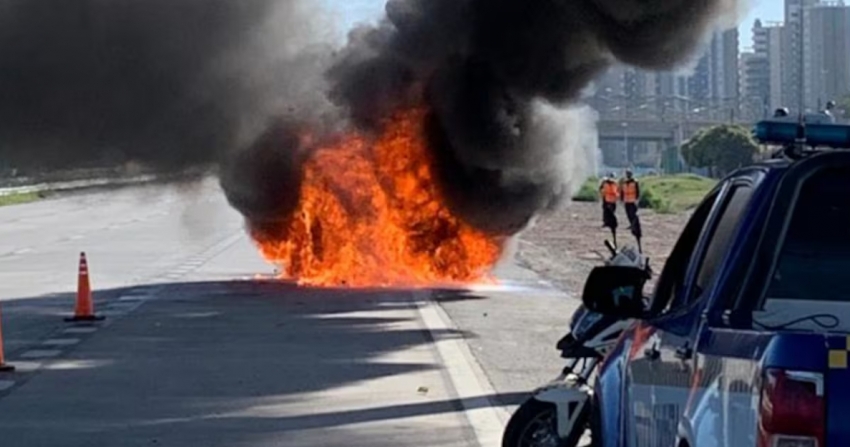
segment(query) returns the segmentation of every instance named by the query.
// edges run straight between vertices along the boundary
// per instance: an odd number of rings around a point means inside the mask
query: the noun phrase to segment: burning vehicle
[[[302,283],[324,285],[410,285],[481,280],[507,250],[508,242],[541,214],[559,205],[591,170],[597,154],[594,112],[581,103],[595,78],[616,63],[652,70],[670,69],[685,63],[716,28],[733,26],[745,3],[737,0],[677,0],[650,2],[639,0],[389,0],[379,23],[354,28],[342,48],[322,35],[333,23],[316,2],[304,0],[215,0],[120,2],[80,0],[72,2],[6,2],[0,18],[0,135],[5,136],[0,157],[12,164],[62,166],[133,161],[165,171],[214,166],[230,204],[245,217],[246,227],[266,259],[281,266],[283,274]]]

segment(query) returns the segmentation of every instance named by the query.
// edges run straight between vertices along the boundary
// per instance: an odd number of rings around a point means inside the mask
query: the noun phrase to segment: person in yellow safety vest
[[[613,231],[617,229],[616,209],[617,201],[619,200],[620,196],[619,186],[614,178],[614,174],[612,173],[602,180],[599,190],[602,201],[603,211],[603,227],[608,227]]]
[[[625,178],[622,182],[620,190],[621,190],[621,198],[631,227],[634,226],[637,219],[637,215],[640,198],[640,186],[638,181],[633,176],[633,172],[627,169],[625,172]]]

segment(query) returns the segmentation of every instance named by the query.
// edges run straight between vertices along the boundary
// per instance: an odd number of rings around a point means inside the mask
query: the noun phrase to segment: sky
[[[385,0],[321,0],[327,10],[336,16],[340,31],[349,29],[355,24],[363,22],[374,22],[383,15]]]
[[[340,29],[348,29],[357,22],[372,21],[383,14],[384,0],[322,0],[326,7],[336,15],[339,21]],[[752,24],[757,17],[763,21],[783,21],[784,0],[751,0],[753,5],[748,16],[739,25],[741,48],[752,47]]]
[[[780,0],[753,0],[753,6],[748,16],[743,20],[739,26],[740,44],[741,48],[747,48],[752,46],[752,26],[755,19],[760,19],[764,22],[779,21],[783,21],[784,9],[784,1]]]

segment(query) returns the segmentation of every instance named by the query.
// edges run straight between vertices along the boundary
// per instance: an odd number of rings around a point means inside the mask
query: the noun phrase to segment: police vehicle
[[[850,127],[825,120],[775,118],[756,123],[755,136],[762,143],[780,148],[773,158],[738,170],[721,181],[696,208],[673,249],[648,300],[643,291],[644,272],[629,267],[601,266],[593,270],[585,285],[583,300],[589,310],[633,321],[601,365],[593,391],[592,439],[595,445],[607,447],[836,447],[850,445],[850,193]]]

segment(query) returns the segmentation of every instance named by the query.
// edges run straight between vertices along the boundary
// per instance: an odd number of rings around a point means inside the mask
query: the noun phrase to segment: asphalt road
[[[555,376],[561,364],[554,346],[577,302],[542,283],[535,275],[508,262],[498,270],[503,285],[463,291],[353,290],[307,289],[276,281],[255,280],[254,275],[272,273],[243,234],[240,217],[228,207],[213,181],[186,190],[149,186],[61,197],[36,203],[0,208],[0,303],[7,360],[19,368],[14,374],[0,374],[0,445],[5,447],[66,446],[496,446],[510,410],[530,389]],[[78,255],[87,253],[97,312],[108,316],[102,324],[74,326],[61,320],[72,312]]]

